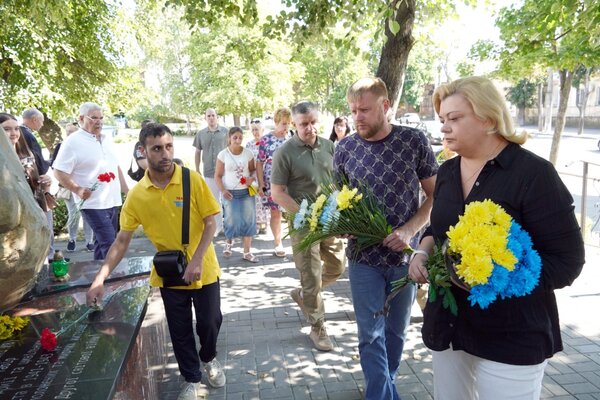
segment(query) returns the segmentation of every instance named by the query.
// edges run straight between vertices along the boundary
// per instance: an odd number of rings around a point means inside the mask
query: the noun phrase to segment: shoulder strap
[[[182,177],[183,199],[182,226],[182,243],[185,251],[187,254],[187,246],[189,243],[189,230],[190,208],[190,171],[187,167],[182,167]]]

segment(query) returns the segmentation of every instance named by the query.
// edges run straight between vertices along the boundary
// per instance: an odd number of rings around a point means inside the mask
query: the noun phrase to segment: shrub
[[[54,208],[53,213],[53,220],[54,234],[55,236],[62,233],[66,233],[67,229],[66,225],[68,220],[68,213],[66,205],[64,199],[57,199],[58,206]]]

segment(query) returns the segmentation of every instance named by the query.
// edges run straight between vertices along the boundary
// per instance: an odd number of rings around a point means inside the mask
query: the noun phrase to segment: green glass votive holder
[[[52,271],[55,277],[59,278],[64,276],[68,273],[69,269],[69,266],[67,261],[63,260],[58,260],[60,261],[54,261],[51,263],[52,267]]]

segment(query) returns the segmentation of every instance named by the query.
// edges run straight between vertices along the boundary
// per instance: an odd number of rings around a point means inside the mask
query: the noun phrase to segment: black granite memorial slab
[[[19,337],[0,342],[0,399],[111,399],[135,342],[146,311],[147,299],[150,292],[146,278],[115,283],[106,289],[104,310],[91,312],[85,304],[85,291],[41,298],[25,304],[14,310],[17,315],[36,309],[40,314],[30,316],[29,324]],[[49,328],[53,333],[62,332],[57,336],[58,346],[52,351],[42,350],[39,336],[44,328]]]
[[[35,296],[43,296],[79,287],[89,287],[96,275],[102,264],[102,261],[87,261],[85,262],[69,262],[69,273],[70,279],[64,282],[58,282],[54,280],[51,272],[40,278],[36,286]],[[126,277],[138,276],[150,273],[153,257],[148,256],[146,257],[138,257],[124,258],[111,273],[105,282],[109,282],[122,279]]]

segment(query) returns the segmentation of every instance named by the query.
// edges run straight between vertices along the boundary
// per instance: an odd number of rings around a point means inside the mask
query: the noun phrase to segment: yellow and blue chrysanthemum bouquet
[[[366,191],[360,194],[357,188],[350,188],[343,184],[340,190],[335,184],[327,184],[321,186],[321,194],[312,201],[308,199],[303,199],[297,212],[289,216],[289,233],[301,235],[302,239],[296,247],[297,251],[303,251],[309,248],[317,242],[333,236],[352,235],[357,241],[356,251],[360,251],[365,248],[380,243],[392,232],[392,228],[387,221],[385,215],[375,198]]]
[[[435,301],[438,295],[443,297],[443,308],[449,308],[453,315],[457,314],[456,302],[450,288],[450,281],[469,292],[468,300],[472,306],[478,305],[481,309],[485,309],[496,300],[524,296],[532,292],[539,282],[541,271],[541,258],[533,246],[530,236],[502,207],[490,200],[471,202],[466,206],[465,211],[456,225],[451,227],[447,233],[448,241],[442,246],[436,245],[433,253],[426,264],[429,275],[429,302]],[[389,303],[398,291],[412,281],[408,277],[392,282],[392,291],[387,300],[382,314],[389,310]]]
[[[502,207],[490,200],[479,202],[471,202],[466,208],[458,223],[447,232],[448,240],[447,256],[457,261],[454,267],[456,274],[470,289],[469,302],[473,305],[478,304],[483,310],[500,297],[501,299],[524,296],[532,292],[539,282],[541,271],[541,258],[535,249],[530,236]]]

